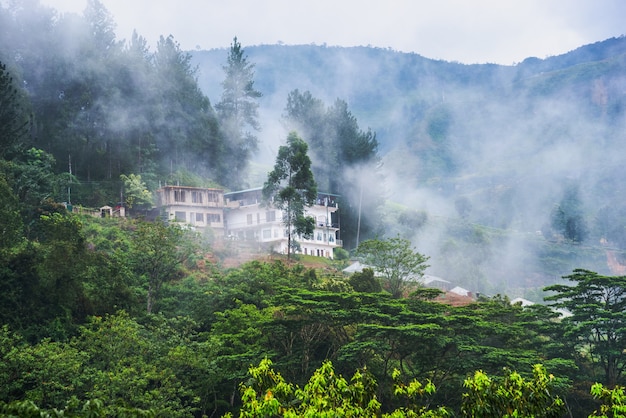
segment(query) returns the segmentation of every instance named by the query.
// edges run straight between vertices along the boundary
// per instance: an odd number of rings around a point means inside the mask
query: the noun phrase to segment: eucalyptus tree
[[[352,242],[351,238],[359,236],[361,230],[366,236],[377,228],[371,221],[376,216],[360,217],[361,213],[374,214],[381,203],[379,190],[374,187],[366,188],[365,184],[376,176],[380,177],[377,170],[379,160],[377,135],[369,129],[365,131],[361,130],[355,117],[349,109],[346,101],[338,99],[330,106],[326,106],[321,100],[314,97],[309,91],[301,92],[296,89],[289,93],[283,118],[289,129],[297,130],[310,147],[313,163],[312,170],[321,189],[341,195],[342,212],[341,233],[345,234],[344,243]]]
[[[228,152],[224,155],[229,157],[229,164],[231,171],[229,178],[229,186],[241,186],[243,181],[243,172],[252,153],[257,147],[257,138],[251,131],[260,131],[260,125],[258,121],[258,105],[257,101],[263,94],[254,87],[254,64],[248,62],[240,43],[235,36],[227,58],[227,65],[223,66],[226,76],[222,84],[223,90],[220,102],[215,106],[221,125],[222,132],[225,137],[225,145]]]
[[[294,242],[293,235],[296,234],[308,238],[312,236],[315,228],[315,219],[305,215],[305,208],[313,205],[317,197],[317,186],[311,168],[311,161],[307,153],[308,145],[300,138],[296,132],[292,130],[287,137],[287,145],[280,147],[274,168],[269,174],[262,191],[265,203],[283,211],[283,221],[287,229],[288,243],[288,259],[291,253]]]

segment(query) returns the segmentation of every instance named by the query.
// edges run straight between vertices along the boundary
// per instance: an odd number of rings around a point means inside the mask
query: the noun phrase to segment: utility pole
[[[71,205],[71,187],[72,171],[71,158],[71,154],[68,154],[69,174],[68,187],[67,192],[68,190],[68,205]]]
[[[360,194],[359,199],[358,218],[357,228],[356,243],[356,248],[358,248],[359,244],[361,220],[362,199],[363,193],[363,182],[361,178],[360,185]]]

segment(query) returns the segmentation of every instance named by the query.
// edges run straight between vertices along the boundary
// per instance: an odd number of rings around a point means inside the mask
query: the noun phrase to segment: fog
[[[84,153],[74,157],[74,173],[116,187],[112,181],[131,168],[144,170],[152,185],[167,181],[177,166],[205,178],[229,165],[253,187],[261,185],[291,127],[283,119],[289,92],[307,92],[330,108],[338,99],[344,101],[362,131],[375,131],[379,158],[365,166],[340,164],[333,168],[335,179],[349,185],[342,197],[352,211],[359,207],[364,227],[345,244],[351,250],[363,239],[401,236],[411,240],[417,250],[430,257],[428,272],[477,293],[491,294],[500,292],[541,301],[540,289],[579,267],[610,274],[605,252],[611,248],[624,257],[626,221],[626,189],[623,184],[626,126],[625,38],[618,38],[545,60],[530,59],[514,66],[458,64],[381,48],[271,45],[248,46],[240,39],[248,61],[255,65],[255,88],[263,93],[259,103],[258,148],[252,156],[253,169],[235,165],[244,158],[228,149],[217,155],[213,107],[220,101],[228,50],[192,51],[188,63],[173,38],[161,38],[162,51],[149,51],[140,37],[128,42],[116,41],[105,16],[89,27],[75,14],[60,17],[47,10],[21,8],[10,17],[20,22],[0,34],[1,58],[21,67],[24,84],[38,107],[49,111],[39,125],[35,144],[61,154],[64,166],[68,151]],[[323,167],[333,150],[311,151],[314,166]],[[91,161],[108,158],[107,173],[95,173]],[[151,171],[141,164],[158,154],[162,167]],[[67,126],[54,126],[58,118],[72,113]],[[51,79],[63,80],[55,85],[46,84]],[[139,59],[123,61],[133,54]]]
[[[479,293],[505,293],[541,301],[541,287],[558,281],[578,266],[610,275],[604,251],[615,246],[595,229],[599,207],[624,203],[606,190],[607,182],[621,190],[621,179],[616,177],[623,162],[624,112],[616,103],[623,103],[625,77],[590,65],[587,71],[598,71],[590,76],[571,71],[527,73],[526,66],[469,66],[430,60],[419,56],[390,51],[315,47],[283,47],[281,54],[294,53],[291,59],[303,62],[285,69],[273,46],[247,48],[251,62],[256,63],[257,76],[265,90],[261,105],[263,127],[260,144],[270,152],[258,154],[260,163],[270,158],[287,134],[278,121],[291,89],[307,90],[329,105],[337,98],[345,99],[363,129],[372,128],[379,142],[380,163],[356,174],[337,168],[337,175],[349,179],[356,175],[386,203],[362,214],[380,225],[376,237],[400,235],[410,238],[418,251],[430,256],[428,272]],[[559,207],[568,187],[576,187],[588,233],[583,240],[573,242],[552,228],[555,207]],[[401,226],[390,205],[426,214],[427,222],[411,229]],[[205,75],[206,61],[200,67],[200,83],[209,94],[217,88]],[[320,79],[320,66],[329,72]],[[428,160],[424,155],[442,153]],[[358,200],[358,190],[349,198]]]

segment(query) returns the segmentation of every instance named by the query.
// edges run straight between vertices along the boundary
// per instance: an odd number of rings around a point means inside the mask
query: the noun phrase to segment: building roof
[[[345,273],[353,273],[362,272],[364,268],[372,268],[372,267],[361,263],[358,261],[356,261],[349,266],[342,270]]]
[[[202,190],[219,191],[223,192],[223,189],[219,188],[205,187],[185,186],[175,185],[162,185],[164,186],[160,186],[158,190],[169,188],[185,189]]]
[[[421,282],[427,287],[430,285],[437,283],[441,283],[450,284],[450,282],[442,278],[436,276],[428,275],[423,275],[421,278]]]
[[[234,195],[245,193],[262,191],[263,187],[255,187],[253,188],[246,189],[242,190],[239,190],[228,192],[223,195],[227,196]],[[319,191],[318,190],[317,194],[320,195],[333,196],[338,197],[341,195],[336,194]]]
[[[452,293],[463,296],[470,296],[470,291],[461,287],[457,286],[453,288],[449,291]]]

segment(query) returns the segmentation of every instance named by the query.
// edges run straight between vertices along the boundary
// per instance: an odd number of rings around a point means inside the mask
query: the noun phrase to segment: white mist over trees
[[[371,215],[375,214],[382,203],[382,188],[368,186],[378,183],[374,180],[378,171],[378,144],[375,133],[370,130],[362,131],[345,101],[337,99],[332,106],[327,106],[308,91],[304,92],[295,89],[288,94],[283,119],[286,126],[301,133],[304,140],[310,145],[313,163],[312,168],[320,190],[340,195],[341,214],[342,220],[341,231],[342,237],[358,237],[362,231],[363,236],[376,234],[376,225]],[[348,242],[346,238],[345,245],[349,248],[356,248],[358,242]],[[361,223],[359,217],[362,212],[371,216],[364,216]]]
[[[1,9],[4,36],[0,36],[0,61],[10,63],[32,105],[35,121],[30,137],[24,143],[44,150],[55,157],[55,171],[59,173],[71,171],[77,180],[72,187],[73,200],[85,205],[117,204],[122,188],[121,175],[139,174],[150,190],[155,190],[159,184],[176,182],[191,185],[231,185],[230,167],[250,158],[229,148],[216,113],[207,97],[199,88],[190,55],[182,50],[172,36],[160,38],[154,52],[148,51],[146,39],[135,33],[128,42],[116,40],[113,32],[115,24],[100,1],[90,1],[82,17],[71,14],[59,16],[52,10],[41,7],[28,7],[18,4]],[[65,195],[52,196],[59,201],[67,200]]]
[[[241,45],[235,36],[227,58],[227,65],[222,66],[227,76],[222,83],[223,91],[221,100],[216,106],[226,144],[228,149],[228,154],[237,156],[226,169],[230,171],[229,176],[232,180],[225,184],[229,186],[240,187],[244,185],[245,181],[247,164],[254,151],[258,148],[257,139],[251,130],[260,131],[260,124],[258,120],[258,104],[256,100],[261,97],[262,93],[254,88],[254,64],[248,62]]]
[[[379,163],[354,176],[358,180],[348,187],[346,172],[341,177],[342,194],[354,206],[359,199],[360,180],[379,206],[361,211],[363,224],[372,226],[360,240],[378,236],[392,237],[399,233],[431,257],[429,274],[438,275],[473,290],[489,294],[505,291],[539,301],[542,295],[526,291],[557,280],[581,264],[606,274],[620,273],[607,263],[607,249],[616,250],[618,260],[626,260],[622,238],[626,219],[622,210],[625,193],[623,178],[625,107],[624,54],[626,50],[626,38],[620,37],[585,46],[561,56],[544,59],[530,58],[514,66],[488,65],[462,65],[389,50],[363,47],[346,48],[305,45],[288,47],[266,45],[246,48],[257,65],[257,84],[265,91],[261,104],[280,109],[287,97],[286,119],[289,129],[297,129],[310,144],[314,170],[321,190],[325,188],[324,172],[340,172],[325,161],[338,161],[339,149],[330,147],[330,136],[319,134],[320,127],[309,132],[300,125],[323,127],[325,111],[337,99],[349,104],[350,113],[363,125],[375,130]],[[207,92],[216,88],[206,77],[217,51],[196,51],[193,60],[199,64],[199,82]],[[569,227],[553,219],[553,209],[560,207],[568,209]],[[567,207],[566,196],[572,187],[578,188],[578,204]],[[345,248],[354,248],[356,234],[343,235]],[[342,209],[342,233],[347,222],[345,205]]]
[[[172,36],[161,37],[154,52],[139,33],[124,41],[115,38],[115,23],[100,1],[90,1],[84,15],[58,15],[54,10],[31,3],[12,2],[0,7],[0,59],[24,103],[19,123],[28,123],[19,147],[40,149],[21,154],[10,169],[16,195],[34,202],[46,197],[65,202],[70,180],[73,201],[92,206],[120,202],[123,176],[139,175],[150,191],[162,183],[239,188],[253,183],[249,161],[263,169],[272,161],[256,159],[256,149],[270,150],[273,157],[285,133],[295,129],[309,145],[313,172],[321,191],[340,195],[341,238],[347,250],[370,238],[401,235],[430,257],[431,272],[476,291],[491,293],[513,288],[521,293],[541,287],[581,265],[605,274],[609,269],[605,249],[615,250],[618,261],[626,259],[624,199],[626,192],[623,182],[626,111],[624,60],[626,38],[611,39],[545,60],[530,58],[514,66],[457,64],[376,48],[343,48],[308,45],[242,47],[236,37],[228,50],[184,52]],[[25,172],[40,174],[40,181],[17,185]],[[567,192],[576,188],[578,202],[568,201]],[[49,166],[55,175],[45,177]]]

